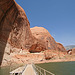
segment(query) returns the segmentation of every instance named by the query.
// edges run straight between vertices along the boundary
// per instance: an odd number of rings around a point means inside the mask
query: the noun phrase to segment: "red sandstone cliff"
[[[35,28],[31,28],[31,31],[34,37],[37,37],[35,38],[42,40],[40,41],[44,41],[46,45],[46,49],[54,50],[65,51],[66,51],[66,50],[62,44],[56,42],[54,39],[46,29],[42,27],[33,27]]]
[[[28,49],[34,44],[36,44],[38,40],[33,36],[32,35],[30,29],[30,25],[24,10],[13,0],[0,0],[0,59],[1,57],[0,62],[1,65],[3,58],[4,55],[4,60],[8,59],[6,57],[8,52],[9,56],[10,55],[10,51],[11,47],[10,49],[11,45],[13,48],[17,48],[22,49],[20,48],[24,49],[27,48]],[[41,43],[43,42],[39,41],[41,45]],[[10,50],[7,50],[8,49]]]
[[[0,25],[0,32],[1,38],[0,36],[1,41],[4,40],[2,41],[7,41],[8,39],[8,41],[11,45],[15,47],[19,48],[23,47],[21,48],[26,48],[30,46],[34,41],[35,43],[35,39],[32,35],[30,29],[30,25],[26,15],[23,9],[13,0],[9,0],[5,1],[6,0],[0,2],[0,4],[1,7],[0,8],[3,10],[0,10],[0,22],[1,20]]]
[[[43,28],[41,29],[37,27],[33,28],[30,30],[30,25],[24,10],[14,1],[16,0],[0,0],[0,64],[1,66],[2,60],[5,62],[11,59],[10,56],[11,48],[28,49],[35,51],[33,52],[42,51],[47,49],[51,49],[58,50],[57,44],[54,39],[49,33],[46,29]],[[31,32],[32,30],[32,34]]]

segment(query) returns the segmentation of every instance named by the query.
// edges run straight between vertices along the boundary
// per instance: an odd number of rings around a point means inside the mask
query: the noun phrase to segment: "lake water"
[[[37,65],[55,74],[56,75],[75,75],[75,62],[53,62],[49,63],[39,64]],[[10,69],[9,67],[4,67],[0,68],[0,75],[9,75]]]
[[[39,64],[37,65],[55,74],[56,75],[75,75],[75,62],[71,61],[73,62],[53,62],[49,63]]]
[[[10,75],[10,72],[9,74],[10,70],[11,70],[11,71],[19,67],[24,66],[21,64],[16,64],[16,65],[9,67],[4,67],[0,68],[0,75]]]
[[[9,67],[4,67],[0,68],[0,75],[9,75],[10,69]]]

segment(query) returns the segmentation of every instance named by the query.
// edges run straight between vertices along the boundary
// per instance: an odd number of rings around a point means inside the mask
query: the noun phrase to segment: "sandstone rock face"
[[[38,52],[48,49],[58,50],[57,44],[54,39],[49,33],[46,29],[37,27],[33,28],[32,27],[30,31],[30,25],[24,10],[14,1],[16,0],[0,0],[0,66],[3,60],[4,62],[9,61],[10,61],[10,53],[15,51],[14,48],[23,49],[23,50],[25,49],[34,50],[33,52]],[[20,52],[19,50],[18,52]]]
[[[49,60],[56,56],[56,54],[52,52],[54,50],[50,51],[52,50],[46,50],[45,52],[44,50],[44,55],[46,60]]]
[[[57,43],[58,50],[60,51],[60,50],[64,52],[66,51],[66,50],[62,44],[61,43]]]
[[[54,50],[65,51],[66,51],[62,44],[56,42],[54,39],[46,29],[42,27],[33,27],[35,28],[31,28],[31,31],[33,35],[34,36],[38,39],[45,42],[46,46],[46,49]]]
[[[64,57],[66,53],[66,52],[57,51],[55,50],[45,50],[44,53],[45,59],[48,60],[53,58],[56,59],[60,59]]]
[[[7,44],[7,42],[10,46],[9,51],[11,48],[12,45],[12,48],[17,48],[22,49],[20,48],[24,49],[27,48],[28,49],[34,44],[36,44],[38,40],[33,36],[32,35],[30,29],[30,25],[26,15],[23,9],[13,0],[0,0],[0,56],[1,60],[0,58],[0,63],[1,65],[4,54],[6,51],[4,50],[8,49]]]
[[[4,1],[0,1],[0,7],[1,5],[0,9],[1,7],[0,14],[0,32],[1,38],[0,36],[1,41],[4,40],[2,41],[7,42],[8,41],[11,45],[15,47],[19,48],[23,47],[21,48],[26,48],[35,41],[35,39],[32,35],[30,29],[30,25],[26,15],[23,9],[13,0],[2,0]],[[31,40],[34,39],[33,41]]]
[[[38,44],[34,44],[30,47],[29,52],[33,53],[38,52],[40,52],[46,50],[46,47],[42,44],[36,43]]]
[[[72,54],[75,54],[75,48],[72,49]]]
[[[38,39],[39,39],[45,42],[47,50],[48,49],[52,49],[57,50],[57,45],[54,39],[46,29],[42,27],[33,27],[35,28],[31,28],[31,31],[33,35],[34,36]]]

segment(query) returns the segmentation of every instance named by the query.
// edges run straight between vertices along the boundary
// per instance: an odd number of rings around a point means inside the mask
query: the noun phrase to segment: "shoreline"
[[[7,62],[2,64],[1,67],[6,66],[14,66],[16,64],[22,65],[34,63],[35,64],[40,64],[44,63],[57,62],[70,62],[75,61],[75,55],[71,55],[59,56],[61,57],[58,56],[48,60],[45,59],[43,53],[39,54],[34,54],[20,55],[16,54],[16,55],[11,56],[11,60]]]
[[[52,63],[53,61],[53,63],[66,62],[75,62],[75,60],[63,60],[59,59],[57,60],[48,60],[40,61],[36,62],[38,61],[34,62],[22,63],[17,64],[19,65],[30,64],[34,63],[35,64],[41,64],[48,63]],[[7,67],[11,65],[3,65],[5,66],[0,66],[0,68],[3,67]],[[11,66],[13,66],[18,63],[15,63]]]
[[[75,62],[75,60],[63,60],[59,59],[61,60],[47,60],[39,62],[35,62],[35,64],[39,64],[48,63],[54,62],[52,63],[63,62]]]

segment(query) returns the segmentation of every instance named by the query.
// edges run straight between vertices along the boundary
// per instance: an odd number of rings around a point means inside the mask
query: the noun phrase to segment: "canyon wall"
[[[0,64],[1,66],[2,62],[5,62],[9,60],[10,62],[11,57],[10,59],[10,54],[13,48],[18,48],[15,50],[20,49],[24,49],[24,50],[26,49],[32,52],[38,52],[49,49],[58,50],[58,46],[59,47],[54,39],[46,29],[37,27],[33,28],[30,29],[30,24],[28,20],[25,12],[15,1],[16,0],[0,0]],[[62,46],[63,50],[66,50],[63,48]],[[62,51],[60,47],[59,50],[61,50]]]

